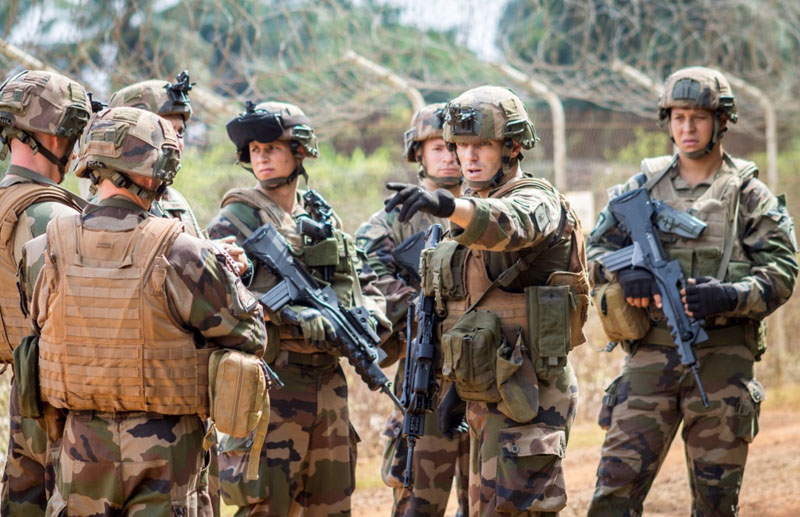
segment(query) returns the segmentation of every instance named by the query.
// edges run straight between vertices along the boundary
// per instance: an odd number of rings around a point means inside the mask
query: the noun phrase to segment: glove
[[[654,278],[650,272],[644,269],[634,268],[620,270],[617,279],[622,287],[625,298],[649,298],[654,294],[660,294]]]
[[[444,189],[438,189],[434,192],[430,192],[418,185],[391,182],[386,184],[387,188],[398,193],[385,202],[385,212],[391,212],[397,205],[402,205],[399,217],[400,222],[408,221],[418,210],[435,216],[445,218],[453,214],[455,210],[455,199],[452,193]]]
[[[469,429],[466,422],[466,402],[461,399],[456,390],[455,384],[451,384],[447,392],[442,399],[437,410],[437,421],[439,430],[446,436],[452,439],[456,433],[465,432]]]
[[[685,301],[688,311],[692,313],[694,317],[703,318],[717,314],[731,311],[736,307],[738,300],[738,294],[734,286],[729,283],[723,283],[712,277],[703,276],[695,279],[695,284],[687,284],[685,288]]]
[[[300,306],[288,306],[281,311],[281,319],[286,319],[292,323],[300,326],[303,338],[307,342],[321,347],[325,345],[326,341],[336,339],[336,333],[330,321],[326,318],[316,309]]]

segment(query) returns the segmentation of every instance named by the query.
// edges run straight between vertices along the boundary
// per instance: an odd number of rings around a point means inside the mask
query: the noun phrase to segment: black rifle
[[[435,329],[437,321],[434,296],[426,296],[421,289],[416,305],[412,303],[408,310],[407,333],[409,337],[406,349],[406,358],[401,403],[405,411],[402,434],[406,437],[407,445],[406,467],[403,483],[405,487],[410,488],[413,482],[412,461],[416,442],[424,433],[425,414],[433,412],[439,389],[433,370],[436,361],[435,357],[437,349],[435,339]],[[438,223],[429,228],[424,248],[436,247],[441,240],[442,228]],[[415,306],[416,308],[417,333],[413,341],[410,337]]]
[[[611,273],[627,267],[636,267],[645,269],[653,275],[662,297],[663,309],[670,332],[677,347],[681,363],[691,371],[695,378],[704,408],[709,406],[708,399],[701,383],[698,370],[699,365],[692,346],[709,339],[700,322],[685,313],[680,293],[687,283],[677,260],[668,261],[652,219],[659,215],[645,188],[637,188],[612,199],[608,204],[613,215],[627,230],[634,244],[620,250],[606,254],[599,258],[599,262]],[[705,228],[705,224],[688,214],[675,212],[683,216],[687,216],[703,225],[697,234]],[[698,225],[690,221],[689,227]]]
[[[397,246],[392,252],[392,256],[395,262],[399,267],[398,275],[409,285],[416,287],[420,285],[421,279],[419,275],[419,266],[421,254],[426,245],[426,231],[419,231],[406,239]]]
[[[311,217],[302,216],[297,219],[297,231],[302,235],[308,236],[313,244],[320,242],[333,236],[334,232],[332,220],[332,208],[322,196],[314,190],[309,190],[303,194],[304,205]],[[324,266],[321,268],[323,279],[327,282],[331,282],[334,276],[335,266]]]
[[[402,409],[400,402],[391,390],[391,383],[378,365],[385,353],[376,346],[381,340],[369,324],[369,312],[364,307],[345,308],[330,285],[322,285],[314,279],[304,265],[291,254],[288,242],[269,222],[254,231],[242,245],[248,256],[256,259],[282,280],[260,298],[260,302],[270,311],[281,315],[296,324],[300,323],[292,311],[284,310],[287,305],[297,304],[316,309],[331,323],[335,331],[337,347],[372,391],[380,390],[389,396],[397,407]]]

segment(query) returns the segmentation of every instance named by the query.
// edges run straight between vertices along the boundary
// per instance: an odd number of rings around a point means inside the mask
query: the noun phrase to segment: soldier
[[[454,476],[459,506],[459,515],[464,515],[467,507],[469,437],[465,432],[446,437],[438,430],[436,414],[426,414],[424,434],[417,442],[414,456],[415,472],[413,491],[402,487],[407,451],[406,441],[400,436],[403,423],[403,413],[396,409],[388,419],[384,433],[388,440],[385,448],[382,475],[384,482],[393,489],[394,502],[393,516],[441,516],[445,513]],[[411,300],[419,289],[416,263],[411,264],[411,269],[393,254],[396,249],[421,238],[429,226],[436,223],[445,225],[445,220],[420,211],[406,222],[399,222],[397,209],[389,213],[381,209],[359,228],[356,234],[357,244],[368,253],[367,263],[378,276],[377,285],[387,299],[387,314],[395,331],[406,323],[406,313]],[[458,198],[461,188],[461,173],[454,153],[447,148],[442,136],[444,109],[445,103],[427,105],[413,115],[410,128],[405,134],[405,160],[419,164],[418,175],[421,186],[431,192],[443,187]],[[396,333],[384,346],[390,357],[381,366],[388,367],[395,357],[401,357],[394,383],[399,397],[402,386],[405,361],[402,344]],[[407,330],[406,334],[414,336],[414,332]]]
[[[0,232],[3,236],[0,247],[0,361],[6,365],[12,362],[12,351],[30,331],[30,320],[21,312],[19,295],[16,286],[17,265],[25,242],[44,233],[49,220],[58,215],[76,214],[85,202],[59,186],[72,156],[72,150],[91,113],[90,100],[81,85],[61,75],[43,71],[24,71],[9,78],[0,88],[0,137],[2,148],[0,159],[4,159],[7,151],[11,151],[10,165],[0,184]],[[10,398],[10,432],[7,461],[3,474],[1,515],[43,515],[47,500],[53,488],[52,458],[49,454],[44,419],[21,418],[15,382],[12,378]]]
[[[612,335],[622,330],[620,341],[628,355],[620,376],[607,388],[599,423],[607,432],[597,473],[596,489],[588,514],[594,516],[641,515],[644,501],[681,422],[692,495],[692,516],[738,515],[738,497],[749,444],[758,432],[758,414],[765,392],[754,376],[754,363],[766,350],[763,319],[789,299],[798,270],[793,224],[782,196],[775,197],[757,178],[756,164],[732,157],[722,147],[721,140],[729,125],[738,121],[735,100],[727,79],[718,71],[701,67],[681,68],[668,77],[658,104],[660,122],[666,125],[678,152],[673,156],[644,159],[641,172],[624,184],[622,191],[644,186],[653,199],[660,199],[679,210],[688,210],[708,224],[698,239],[688,239],[660,233],[662,243],[670,258],[678,260],[688,285],[681,291],[687,316],[704,319],[708,340],[695,346],[701,381],[711,405],[704,408],[695,379],[683,367],[660,310],[662,301],[652,276],[646,270],[626,268],[613,275],[596,260],[603,254],[631,243],[629,236],[609,219],[607,207],[590,237],[589,252],[591,275],[596,291],[621,288],[620,303],[606,306],[607,325],[626,311],[644,322],[640,329],[621,329],[619,324],[606,327]]]
[[[339,355],[328,342],[331,337],[331,323],[315,309],[291,305],[294,320],[301,322],[299,330],[277,314],[268,313],[269,344],[264,357],[286,385],[271,396],[270,423],[265,445],[261,451],[259,480],[247,481],[244,476],[252,440],[222,436],[219,441],[221,490],[225,503],[240,507],[236,515],[349,515],[351,494],[354,488],[357,436],[349,421],[346,380],[339,362]],[[207,228],[212,239],[234,235],[240,246],[254,230],[267,223],[272,224],[290,243],[294,255],[318,275],[325,270],[334,272],[329,279],[339,298],[347,306],[366,305],[386,329],[392,329],[382,312],[385,300],[378,290],[363,291],[357,275],[360,261],[353,240],[342,231],[340,219],[333,214],[334,236],[315,245],[297,231],[297,218],[309,214],[297,187],[299,176],[306,176],[303,160],[318,157],[317,140],[309,119],[296,105],[278,102],[248,103],[246,111],[228,123],[228,133],[237,148],[239,162],[254,175],[258,182],[255,188],[232,189],[223,197],[221,210]],[[260,296],[277,283],[277,278],[266,268],[257,264],[243,277],[253,292]]]
[[[439,406],[439,426],[446,429],[462,419],[464,399],[470,436],[469,515],[553,515],[567,504],[562,462],[577,402],[577,382],[566,356],[570,349],[586,340],[581,331],[588,305],[588,285],[585,272],[585,254],[578,220],[564,198],[548,183],[521,170],[522,149],[532,149],[538,139],[521,100],[507,88],[484,86],[467,91],[448,103],[445,112],[444,139],[456,152],[468,188],[458,200],[445,188],[430,192],[416,185],[387,184],[398,193],[386,204],[387,212],[401,205],[399,221],[407,221],[418,211],[449,219],[452,240],[443,242],[423,258],[427,265],[421,289],[437,300],[437,311],[446,316],[441,326],[440,351],[443,378],[454,381]]]
[[[146,210],[177,173],[180,157],[177,136],[172,126],[159,116],[134,108],[111,108],[93,117],[81,142],[75,173],[98,184],[98,204],[87,207],[81,214],[57,217],[48,225],[46,236],[28,243],[23,252],[20,283],[30,291],[32,321],[39,338],[39,375],[42,400],[67,412],[57,471],[56,491],[48,503],[49,515],[114,515],[118,514],[193,515],[197,512],[197,484],[203,462],[204,417],[208,415],[208,357],[215,348],[224,347],[262,355],[266,335],[262,310],[241,284],[231,260],[221,249],[185,233],[179,220],[155,217]],[[46,245],[43,259],[31,251]]]

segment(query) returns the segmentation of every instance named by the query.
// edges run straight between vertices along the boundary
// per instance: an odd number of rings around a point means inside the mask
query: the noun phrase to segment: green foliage
[[[664,132],[648,131],[643,128],[638,127],[634,129],[634,139],[617,151],[609,149],[604,150],[603,154],[606,161],[622,164],[627,164],[638,165],[644,157],[661,155],[669,152],[668,138]]]

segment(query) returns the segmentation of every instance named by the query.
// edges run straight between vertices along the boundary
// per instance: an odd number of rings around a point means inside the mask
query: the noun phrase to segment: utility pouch
[[[340,257],[338,240],[334,237],[329,237],[315,244],[304,246],[303,253],[303,260],[304,264],[310,267],[314,267],[331,266],[335,267],[339,265],[339,259]]]
[[[497,387],[502,400],[498,404],[497,409],[509,418],[519,423],[528,423],[537,416],[539,401],[539,393],[538,380],[532,366],[529,353],[525,345],[521,328],[503,326],[502,330],[505,338],[502,345],[497,351]]]
[[[255,431],[247,475],[247,479],[256,479],[258,475],[258,459],[265,439],[269,421],[270,403],[268,390],[269,384],[264,362],[261,358],[234,350],[217,350],[209,356],[209,387],[210,417],[219,431],[236,438],[243,438]]]
[[[39,347],[39,335],[27,335],[13,351],[13,370],[19,405],[19,409],[21,417],[36,419],[42,417],[42,409],[40,397],[38,367]]]
[[[626,340],[637,340],[643,338],[651,327],[649,313],[644,309],[631,306],[625,299],[621,285],[617,281],[596,286],[593,291],[593,300],[606,336],[610,341],[619,342]]]
[[[572,298],[569,286],[533,286],[525,288],[527,313],[531,347],[531,360],[538,379],[548,381],[555,379],[563,370],[567,363],[567,354],[570,350],[571,338],[570,313],[572,306]]]
[[[588,279],[584,272],[573,272],[559,271],[551,274],[548,279],[546,286],[566,286],[570,288],[570,302],[569,316],[570,338],[570,350],[586,342],[586,338],[583,332],[583,327],[588,318],[588,308],[590,303]]]
[[[501,397],[497,388],[496,355],[501,345],[502,337],[500,329],[500,322],[497,316],[489,311],[476,310],[463,314],[441,338],[442,375],[445,379],[454,381],[459,395],[463,400],[493,403],[501,402]]]
[[[420,265],[420,277],[422,281],[422,290],[426,296],[434,296],[438,314],[444,314],[445,310],[444,300],[463,300],[466,296],[463,274],[466,249],[454,241],[443,241],[434,248],[424,250],[421,256]]]

